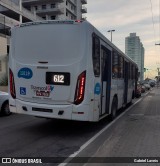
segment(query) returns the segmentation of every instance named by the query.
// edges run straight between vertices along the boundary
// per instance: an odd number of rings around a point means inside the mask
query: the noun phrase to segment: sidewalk
[[[145,157],[160,157],[160,88],[155,88],[137,104],[123,116],[114,123],[110,128],[105,131],[94,141],[77,156],[75,157]],[[97,164],[89,163],[87,164],[75,164],[78,165],[83,165],[88,166],[92,165],[99,166],[97,165],[118,166],[131,166],[135,165],[142,166],[156,166],[160,165],[156,163],[148,163],[142,164],[144,163],[136,164],[138,163],[130,164],[110,164],[106,163],[102,164]],[[70,165],[75,165],[73,164],[67,164]]]

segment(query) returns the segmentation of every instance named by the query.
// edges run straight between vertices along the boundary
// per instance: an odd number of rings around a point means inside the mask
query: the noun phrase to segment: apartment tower
[[[144,58],[145,50],[141,41],[140,40],[139,36],[136,36],[136,33],[130,33],[130,36],[126,37],[125,40],[125,54],[129,56],[131,59],[137,63],[140,74],[140,81],[144,80]]]

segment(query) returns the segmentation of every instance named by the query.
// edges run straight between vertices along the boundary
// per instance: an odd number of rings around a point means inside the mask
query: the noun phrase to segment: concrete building
[[[32,21],[43,20],[43,19],[30,11],[29,11],[22,6],[21,0],[0,0],[0,86],[6,84],[7,82],[8,66],[8,62],[9,44],[9,38],[10,33],[9,32],[11,27],[12,27],[20,23],[25,22]]]
[[[7,54],[7,38],[3,35],[0,34],[0,56],[3,55]]]
[[[7,40],[5,36],[4,35],[0,35],[0,85],[1,85],[7,76],[8,70],[8,63],[7,48]]]
[[[8,62],[8,58],[7,54],[9,53],[9,35],[10,28],[20,23],[22,23],[34,21],[38,21],[46,19],[55,20],[55,19],[62,20],[68,20],[85,19],[85,15],[83,14],[87,13],[87,8],[83,5],[87,4],[87,0],[0,0],[0,35],[0,47],[0,84],[6,74],[8,73],[7,68]]]
[[[11,27],[16,24],[18,23],[16,22],[24,22],[33,21],[42,20],[42,18],[37,16],[36,14],[28,10],[22,6],[21,0],[0,0],[0,15],[1,17],[5,17],[6,23],[8,20],[8,26]],[[9,21],[10,20],[12,21]]]
[[[140,80],[144,80],[144,58],[145,50],[142,43],[141,42],[139,36],[136,36],[136,33],[130,33],[130,36],[126,37],[125,40],[125,54],[127,55],[138,64],[138,68],[140,73]]]
[[[51,20],[68,20],[85,19],[85,15],[83,14],[87,13],[87,8],[83,5],[87,4],[87,0],[22,0],[23,4],[24,7],[34,13],[36,13],[36,14],[44,19]]]
[[[7,82],[8,68],[8,54],[4,54],[6,55],[0,55],[0,86],[6,84],[7,83],[6,80]]]

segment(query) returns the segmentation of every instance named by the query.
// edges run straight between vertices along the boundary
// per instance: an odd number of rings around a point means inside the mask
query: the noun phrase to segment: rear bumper
[[[10,111],[16,113],[29,115],[41,117],[48,118],[64,119],[69,120],[88,121],[92,121],[93,119],[89,116],[88,115],[89,110],[90,110],[89,105],[81,105],[77,106],[72,104],[68,105],[52,105],[35,103],[27,102],[16,99],[16,100],[11,99],[9,100],[10,104]],[[36,112],[35,110],[36,107]]]

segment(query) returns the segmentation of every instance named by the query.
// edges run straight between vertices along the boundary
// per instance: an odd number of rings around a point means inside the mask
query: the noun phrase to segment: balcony
[[[63,8],[56,6],[55,8],[50,8],[42,9],[38,9],[37,8],[36,13],[39,15],[50,14],[48,15],[53,14],[64,14],[64,8]]]
[[[82,5],[83,4],[87,4],[87,0],[81,0]]]
[[[34,5],[43,4],[44,2],[44,0],[21,0],[24,2],[22,2],[24,6],[29,5]],[[56,2],[61,3],[65,1],[63,0],[45,0],[45,4],[49,3],[53,3]]]
[[[87,8],[84,6],[83,5],[81,11],[83,15],[83,13],[87,13]]]

